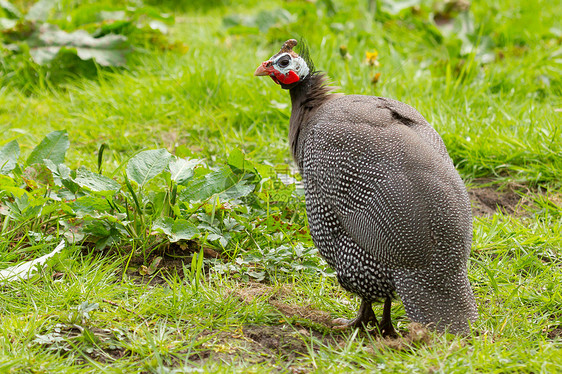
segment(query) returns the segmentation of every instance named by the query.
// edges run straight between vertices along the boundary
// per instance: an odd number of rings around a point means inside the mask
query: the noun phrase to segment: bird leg
[[[335,325],[333,328],[339,330],[341,330],[352,327],[353,328],[358,328],[367,329],[369,323],[372,323],[373,326],[378,326],[378,322],[372,308],[371,303],[364,300],[363,299],[358,313],[356,318],[350,320],[342,318],[335,319],[331,322]]]
[[[393,337],[398,336],[392,324],[391,315],[391,307],[392,301],[390,297],[387,297],[385,301],[383,312],[382,320],[378,326],[380,332],[383,337],[387,337],[388,336]]]
[[[378,328],[378,330],[383,337],[395,337],[397,334],[392,324],[391,315],[391,307],[392,301],[390,297],[387,297],[384,306],[382,319],[379,324],[371,306],[371,302],[362,301],[357,317],[350,320],[342,318],[339,318],[332,321],[335,326],[333,328],[338,330],[342,330],[348,328],[361,328],[367,330],[369,323]]]

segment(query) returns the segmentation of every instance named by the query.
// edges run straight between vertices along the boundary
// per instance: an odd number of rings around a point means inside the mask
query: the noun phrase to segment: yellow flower
[[[375,66],[377,67],[381,64],[377,61],[378,57],[378,51],[374,50],[373,52],[366,51],[366,62],[371,66]]]

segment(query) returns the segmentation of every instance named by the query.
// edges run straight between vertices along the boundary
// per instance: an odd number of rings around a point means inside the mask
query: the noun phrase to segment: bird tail
[[[457,334],[464,334],[469,332],[469,322],[473,322],[479,317],[472,289],[468,280],[466,269],[461,269],[455,274],[449,274],[445,276],[437,269],[430,270],[416,271],[394,277],[397,292],[403,302],[408,317],[413,321],[432,326],[440,332],[446,332]]]

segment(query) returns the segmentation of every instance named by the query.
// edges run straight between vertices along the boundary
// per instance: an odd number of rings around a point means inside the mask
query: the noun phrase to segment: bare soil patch
[[[231,364],[236,363],[247,365],[267,363],[271,365],[281,372],[301,372],[304,368],[299,365],[299,359],[309,355],[311,349],[316,350],[320,349],[321,344],[336,344],[337,337],[332,335],[304,329],[298,329],[288,324],[268,325],[263,326],[253,325],[247,325],[236,331],[210,331],[201,335],[199,339],[203,341],[198,352],[191,355],[189,359],[195,365],[201,365],[208,361],[220,361]],[[313,339],[315,344],[310,344]],[[310,368],[303,372],[308,372]]]
[[[274,287],[257,283],[249,283],[246,287],[233,291],[243,302],[250,303],[257,299],[261,299],[266,301],[280,312],[284,316],[288,318],[294,317],[307,320],[325,327],[324,331],[330,331],[329,334],[324,334],[320,340],[324,343],[328,343],[339,345],[348,341],[344,333],[340,333],[335,330],[329,330],[333,325],[333,317],[327,312],[316,309],[310,305],[297,305],[286,301],[291,291],[290,287],[286,285],[281,287]],[[373,334],[379,347],[386,347],[398,350],[403,350],[408,349],[416,345],[430,343],[430,335],[429,330],[422,325],[417,323],[411,323],[408,327],[408,331],[400,331],[401,335],[395,338],[389,338],[383,339],[377,336],[375,332],[361,332],[364,334]],[[311,330],[313,335],[318,339],[320,335],[320,331]],[[298,330],[302,334],[307,334],[307,330]],[[265,339],[266,343],[270,341],[266,334]],[[268,329],[275,329],[275,326],[269,326]],[[298,322],[293,325],[299,326]],[[267,330],[271,332],[276,330]]]
[[[311,334],[319,341],[328,340],[334,342],[334,337],[323,335],[316,331],[296,330],[290,326],[286,325],[280,326],[262,326],[250,325],[243,328],[244,336],[249,338],[258,345],[257,350],[274,356],[279,355],[285,360],[294,360],[307,354],[308,350],[305,341],[309,340]]]
[[[477,186],[467,190],[471,201],[473,216],[485,216],[492,215],[500,211],[505,214],[519,216],[524,216],[529,215],[528,207],[532,207],[533,202],[523,195],[529,191],[528,187],[509,185],[501,187],[491,186]]]
[[[276,309],[284,316],[288,318],[299,318],[323,325],[331,326],[332,318],[328,312],[315,309],[310,305],[300,305],[289,303],[285,301],[287,295],[291,294],[291,288],[286,285],[282,287],[274,288],[274,287],[258,283],[249,283],[244,287],[233,291],[235,295],[239,297],[242,302],[251,303],[256,299],[261,298],[265,300]]]
[[[548,338],[553,340],[556,339],[562,339],[562,325],[558,326],[557,326],[546,333]]]
[[[237,332],[224,332],[211,331],[201,336],[206,342],[201,346],[202,350],[190,356],[190,361],[195,365],[201,365],[208,361],[220,361],[231,364],[237,363],[252,364],[269,363],[280,372],[291,372],[295,373],[308,372],[314,368],[303,366],[300,359],[328,346],[336,350],[343,349],[349,342],[349,334],[338,332],[321,333],[312,329],[299,328],[297,325],[283,324],[281,325],[247,325]],[[383,351],[389,349],[403,351],[411,351],[423,345],[431,343],[431,334],[424,326],[413,323],[409,325],[409,329],[403,336],[383,339],[377,336],[374,340],[366,339],[356,348],[374,355],[379,355]],[[362,332],[361,337],[368,333]]]
[[[275,286],[259,283],[247,283],[229,292],[239,298],[241,303],[267,302],[281,313],[280,324],[266,325],[249,324],[238,328],[213,329],[201,333],[196,337],[197,343],[189,351],[177,352],[189,354],[189,362],[196,367],[207,363],[220,362],[241,367],[262,364],[270,365],[275,371],[299,373],[314,370],[300,360],[316,351],[330,347],[335,350],[344,349],[349,343],[351,331],[336,331],[331,329],[332,317],[328,312],[316,309],[310,305],[298,305],[294,303],[293,288],[287,285]],[[365,337],[370,333],[374,339],[364,339],[357,349],[377,355],[388,349],[406,351],[411,351],[422,345],[431,343],[430,334],[426,328],[418,324],[410,324],[407,331],[401,331],[400,337],[382,339],[373,333],[360,332],[359,337]],[[92,333],[101,341],[105,343],[103,347],[88,353],[90,359],[104,363],[132,354],[129,350],[110,344],[113,338],[108,330],[91,328]],[[184,359],[179,359],[177,355],[171,355],[165,359],[173,366],[185,365]],[[108,304],[123,308],[113,301],[103,300]],[[186,331],[181,335],[190,333]]]

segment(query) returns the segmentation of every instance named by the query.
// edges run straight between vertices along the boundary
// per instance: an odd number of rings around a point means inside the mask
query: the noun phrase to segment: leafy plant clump
[[[145,263],[152,257],[152,266],[142,268],[145,274],[152,274],[160,262],[150,255],[154,252],[162,253],[171,245],[183,246],[190,241],[195,241],[202,252],[203,244],[216,248],[225,259],[237,259],[231,265],[217,268],[220,273],[227,271],[243,276],[263,280],[279,268],[284,272],[297,271],[323,271],[323,263],[310,248],[294,244],[290,240],[300,240],[306,232],[303,221],[295,218],[295,207],[288,205],[294,191],[294,186],[281,185],[286,192],[285,198],[274,200],[266,189],[277,176],[273,168],[266,165],[256,165],[248,161],[240,150],[233,150],[223,167],[208,167],[203,160],[176,157],[164,149],[141,151],[110,175],[104,175],[102,171],[103,152],[107,148],[103,144],[98,153],[98,171],[92,171],[83,166],[73,170],[64,164],[65,156],[70,144],[67,131],[54,131],[46,136],[33,150],[22,164],[18,161],[20,150],[18,142],[14,140],[0,148],[0,198],[1,236],[6,245],[16,242],[55,240],[55,236],[63,235],[68,242],[82,245],[93,250],[112,250],[129,259],[133,256],[144,258]]]
[[[131,53],[156,48],[171,49],[186,51],[182,43],[170,44],[165,36],[169,24],[173,23],[173,17],[167,14],[161,14],[154,8],[144,6],[136,8],[101,5],[83,5],[69,12],[53,12],[57,0],[40,0],[32,6],[25,15],[13,5],[4,1],[0,2],[0,16],[1,68],[5,79],[18,75],[29,78],[33,77],[56,82],[73,75],[94,76],[100,67],[123,67],[127,65],[128,57]]]

